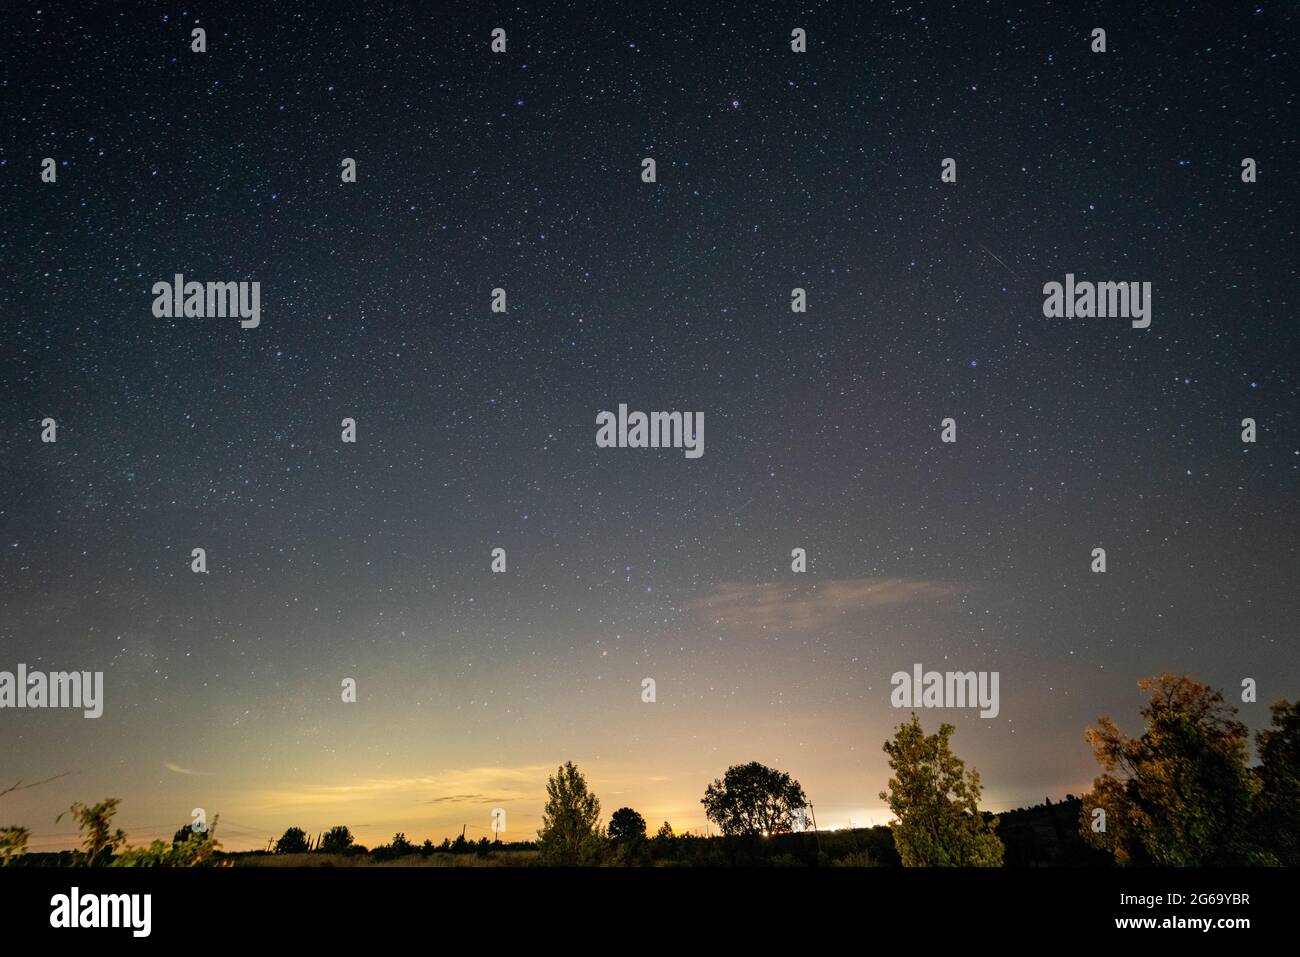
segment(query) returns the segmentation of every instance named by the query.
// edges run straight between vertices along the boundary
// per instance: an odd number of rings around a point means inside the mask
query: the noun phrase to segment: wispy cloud
[[[164,768],[175,773],[188,776],[211,776],[211,772],[202,772],[186,768],[166,760],[163,764]]]
[[[955,583],[924,579],[894,578],[858,578],[803,585],[787,583],[723,583],[690,604],[690,610],[714,626],[761,631],[805,631],[842,621],[852,621],[858,616],[888,608],[941,602],[961,593],[966,589]]]
[[[501,797],[488,798],[483,794],[458,794],[436,797],[424,802],[432,805],[449,804],[478,803],[482,804],[503,802],[509,799]]]
[[[450,805],[461,803],[485,803],[535,799],[540,795],[548,775],[555,771],[549,764],[519,767],[486,767],[449,770],[430,775],[361,778],[353,782],[337,784],[318,784],[266,792],[257,798],[260,806],[305,808],[338,806],[356,802],[388,801],[406,799],[414,802]],[[500,795],[488,799],[487,794]]]

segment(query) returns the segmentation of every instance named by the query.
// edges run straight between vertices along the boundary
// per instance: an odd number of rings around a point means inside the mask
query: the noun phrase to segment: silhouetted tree
[[[539,859],[544,865],[569,866],[596,863],[604,848],[604,841],[600,831],[600,802],[590,791],[582,774],[571,762],[566,762],[547,782],[548,799],[543,813],[542,828],[538,833]]]
[[[289,827],[275,844],[275,854],[285,854],[306,853],[308,849],[306,834],[300,827]]]
[[[615,843],[642,840],[646,838],[646,821],[637,811],[627,807],[623,807],[614,812],[607,830],[607,837]]]
[[[657,831],[655,837],[662,840],[671,839],[674,837],[674,832],[669,822],[665,821]]]
[[[354,838],[348,827],[341,825],[331,828],[324,836],[321,843],[321,849],[327,853],[340,854],[347,853],[354,843]]]
[[[769,768],[756,761],[743,765],[729,767],[723,778],[709,785],[702,801],[708,818],[716,823],[724,835],[740,835],[749,836],[792,832],[796,812],[807,806],[807,799],[800,785],[788,773]]]
[[[981,790],[977,769],[966,770],[963,762],[952,753],[948,742],[956,728],[942,723],[937,734],[926,736],[915,713],[910,722],[899,726],[894,739],[883,744],[894,776],[888,780],[888,790],[880,793],[899,822],[893,826],[893,838],[904,866],[1001,866],[1004,847],[995,832],[997,818],[986,819],[978,807]]]
[[[1109,717],[1099,718],[1098,727],[1087,729],[1087,738],[1105,774],[1095,780],[1093,789],[1084,799],[1079,831],[1090,844],[1110,852],[1117,863],[1180,866],[1262,863],[1269,858],[1249,840],[1253,798],[1260,785],[1247,767],[1248,732],[1221,694],[1184,675],[1163,674],[1137,683],[1150,694],[1150,703],[1141,710],[1145,730],[1139,738],[1126,737]],[[1093,810],[1104,809],[1105,830],[1094,830]]]
[[[376,847],[371,853],[372,859],[378,861],[389,861],[418,852],[418,848],[407,840],[403,832],[398,832],[390,843]]]
[[[1261,764],[1258,774],[1261,790],[1257,799],[1255,828],[1257,839],[1262,846],[1271,850],[1279,863],[1288,866],[1300,866],[1300,703],[1283,700],[1271,706],[1272,724],[1270,729],[1259,732],[1256,737]]]

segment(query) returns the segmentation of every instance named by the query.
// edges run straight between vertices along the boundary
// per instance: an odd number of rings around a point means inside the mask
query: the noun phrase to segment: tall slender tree
[[[1004,847],[995,832],[998,818],[986,818],[977,807],[982,792],[977,769],[966,770],[964,762],[953,754],[948,743],[956,728],[942,723],[937,734],[926,736],[914,712],[910,722],[899,726],[894,738],[883,745],[894,774],[888,781],[888,790],[880,793],[897,819],[893,827],[894,841],[904,866],[1002,866]]]
[[[600,826],[600,802],[590,791],[582,774],[571,762],[565,762],[547,782],[547,800],[539,833],[539,857],[542,863],[557,866],[571,866],[597,863],[604,851],[605,841]]]

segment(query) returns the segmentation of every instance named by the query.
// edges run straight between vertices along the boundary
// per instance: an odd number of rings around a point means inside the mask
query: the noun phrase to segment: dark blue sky
[[[1236,696],[1243,676],[1261,683],[1242,719],[1262,727],[1268,702],[1297,694],[1297,438],[1295,8],[1287,3],[1217,4],[1180,16],[1125,4],[562,4],[378,10],[378,5],[42,4],[4,13],[0,182],[5,425],[0,428],[0,665],[106,671],[106,714],[95,722],[58,712],[0,712],[6,778],[75,772],[0,809],[34,826],[72,801],[122,795],[124,824],[170,834],[197,804],[227,814],[229,847],[298,825],[441,837],[503,802],[520,830],[535,827],[547,768],[573,758],[604,797],[681,826],[703,826],[699,795],[729,765],[757,758],[795,774],[830,825],[882,820],[890,673],[913,666],[1000,671],[1002,710],[996,721],[959,714],[955,748],[981,771],[993,807],[1083,790],[1096,772],[1082,730],[1101,713],[1134,722],[1141,676],[1183,670]],[[704,412],[706,453],[596,448],[595,416],[616,407]],[[1043,318],[1043,284],[1065,278],[1153,283],[1153,322]],[[261,282],[261,321],[153,318],[151,286],[178,273],[197,280]],[[808,549],[809,573],[790,573],[791,548]],[[209,575],[189,572],[195,546],[208,549]],[[339,702],[341,678],[358,680],[358,704]],[[957,444],[939,442],[940,419],[957,419]],[[508,552],[507,574],[490,574],[490,549]],[[356,445],[338,441],[343,417],[358,421]],[[206,28],[208,53],[189,52],[193,26]],[[342,158],[358,160],[358,183],[340,183]],[[940,183],[942,158],[958,160],[958,183]],[[791,288],[807,289],[808,313],[790,312]],[[808,30],[808,53],[790,52],[792,28]],[[58,420],[59,442],[40,443],[44,417]],[[493,288],[508,290],[508,313],[489,311]],[[1095,26],[1107,29],[1108,53],[1089,52]],[[1088,571],[1096,546],[1107,548],[1107,574]],[[51,823],[32,848],[67,843]],[[1241,183],[1242,158],[1258,161],[1258,183]],[[1239,439],[1244,416],[1259,422],[1254,446]],[[57,159],[57,184],[39,180],[45,156]],[[658,182],[640,181],[642,158],[656,158]],[[639,700],[645,676],[657,679],[656,704]],[[507,53],[488,50],[496,26],[507,30]]]

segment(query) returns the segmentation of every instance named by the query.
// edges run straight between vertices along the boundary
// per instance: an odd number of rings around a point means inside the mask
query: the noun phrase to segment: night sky
[[[170,834],[203,806],[227,848],[259,847],[288,827],[350,826],[361,842],[486,835],[493,807],[508,811],[508,839],[533,835],[553,767],[574,760],[609,811],[630,804],[652,823],[704,830],[703,789],[731,765],[756,760],[790,771],[812,798],[821,827],[886,822],[884,741],[907,714],[890,706],[890,674],[913,667],[1000,672],[1001,714],[920,711],[926,729],[953,722],[955,751],[978,768],[994,811],[1086,791],[1096,771],[1083,731],[1103,713],[1136,730],[1140,677],[1183,670],[1225,691],[1254,730],[1267,724],[1267,703],[1299,694],[1300,334],[1297,330],[1297,9],[1287,2],[1200,4],[1181,13],[1126,4],[459,4],[45,4],[11,3],[0,16],[0,313],[3,317],[0,447],[0,668],[104,671],[104,717],[54,710],[0,711],[0,784],[70,774],[0,801],[0,823],[30,826],[33,851],[75,844],[66,805],[116,795],[133,842]],[[1078,279],[1152,282],[1152,323],[1043,317],[1043,283]],[[180,273],[196,281],[261,282],[261,326],[226,318],[154,318],[151,287]],[[706,451],[596,448],[597,412],[703,411]],[[1259,681],[1259,704],[1239,704],[1242,678]],[[206,548],[209,574],[189,570],[194,547]],[[790,571],[794,547],[808,549],[808,573]],[[1090,52],[1092,28],[1107,29],[1107,53]],[[957,419],[957,443],[940,442],[942,418]],[[957,159],[958,182],[940,183],[943,158]],[[1090,572],[1092,548],[1106,548],[1108,572]],[[207,29],[207,53],[190,52],[193,27]],[[341,183],[342,158],[357,159],[357,183]],[[791,312],[792,288],[807,289],[808,312]],[[791,29],[807,30],[807,53],[790,51]],[[507,52],[490,52],[492,28],[507,30]],[[343,418],[356,418],[357,443],[340,442]],[[40,441],[44,417],[58,421],[58,442]],[[1242,183],[1242,158],[1257,160],[1258,182]],[[491,573],[494,547],[507,549],[507,573]],[[1258,421],[1258,442],[1241,442],[1244,417]],[[56,158],[57,183],[40,181],[45,156]],[[489,309],[495,287],[507,290],[508,312]]]

